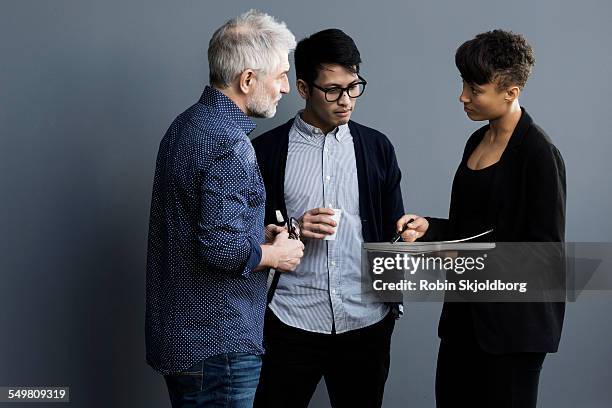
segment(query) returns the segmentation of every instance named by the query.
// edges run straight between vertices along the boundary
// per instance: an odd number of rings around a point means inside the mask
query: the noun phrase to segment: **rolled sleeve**
[[[251,245],[251,249],[249,257],[246,263],[246,270],[252,271],[258,266],[261,261],[262,255],[262,250],[260,245],[253,237],[249,236],[248,239]]]
[[[198,238],[202,257],[204,262],[213,269],[222,272],[246,276],[259,264],[261,257],[261,249],[258,242],[251,234],[252,225],[248,225],[250,207],[249,207],[251,176],[240,159],[234,151],[229,151],[216,159],[204,174],[202,179],[200,216],[198,224]]]

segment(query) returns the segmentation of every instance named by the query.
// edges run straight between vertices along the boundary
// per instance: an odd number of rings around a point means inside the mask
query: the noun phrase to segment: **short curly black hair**
[[[455,55],[455,63],[464,81],[480,85],[496,82],[498,90],[513,85],[517,85],[522,89],[525,85],[535,63],[535,58],[533,50],[522,35],[507,31],[498,29],[476,35],[474,39],[467,41],[458,48]]]

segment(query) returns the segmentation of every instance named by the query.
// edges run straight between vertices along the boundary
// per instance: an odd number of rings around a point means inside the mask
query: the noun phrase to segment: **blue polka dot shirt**
[[[211,356],[229,352],[263,353],[262,340],[266,290],[266,273],[252,271],[261,261],[261,244],[264,240],[264,214],[265,192],[253,148],[247,136],[256,126],[226,95],[211,87],[206,87],[199,101],[176,118],[161,141],[156,163],[150,217],[147,260],[145,332],[148,364],[163,374],[178,373]]]

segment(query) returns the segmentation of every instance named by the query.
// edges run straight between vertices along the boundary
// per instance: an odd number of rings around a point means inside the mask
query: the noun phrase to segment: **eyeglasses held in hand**
[[[292,217],[290,217],[288,222],[287,223],[287,227],[290,240],[291,239],[301,240],[300,239],[300,227],[299,222],[296,218]]]

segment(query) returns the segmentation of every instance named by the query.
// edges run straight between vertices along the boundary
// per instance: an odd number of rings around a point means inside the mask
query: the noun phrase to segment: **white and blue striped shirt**
[[[385,303],[364,303],[361,298],[361,245],[363,241],[361,221],[359,211],[359,195],[357,173],[353,140],[348,125],[343,125],[326,134],[303,121],[300,112],[296,117],[289,134],[288,152],[284,184],[287,215],[299,218],[308,210],[319,207],[338,208],[342,211],[335,241],[309,239],[305,241],[305,254],[295,272],[281,274],[270,308],[283,323],[304,330],[320,333],[341,333],[365,327],[380,322],[388,312],[389,308]]]

